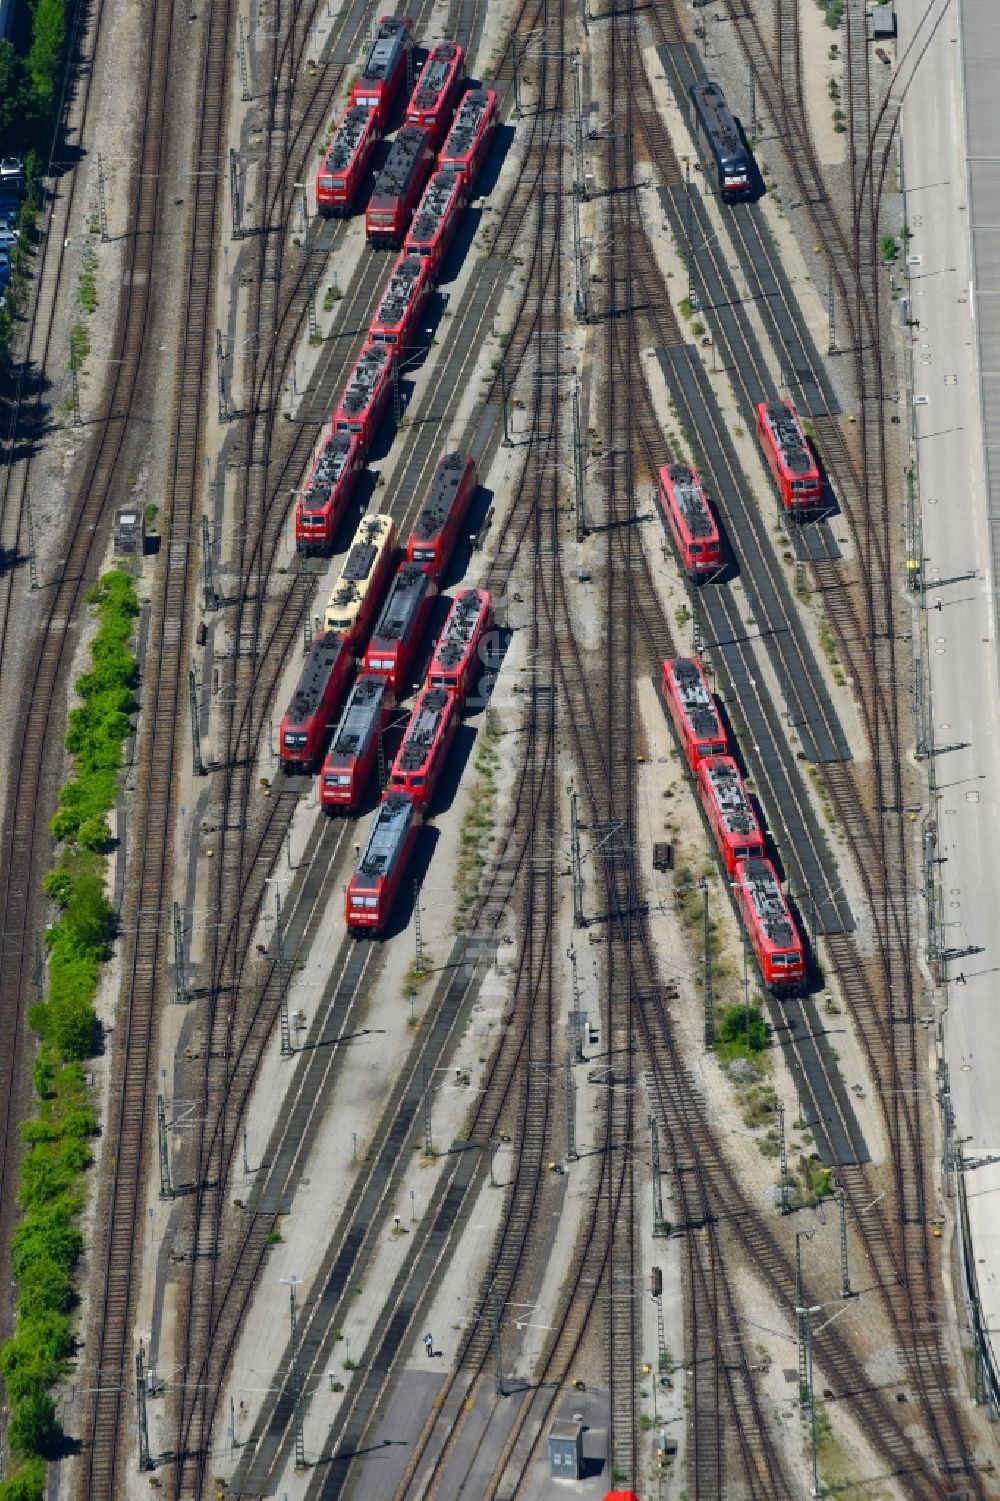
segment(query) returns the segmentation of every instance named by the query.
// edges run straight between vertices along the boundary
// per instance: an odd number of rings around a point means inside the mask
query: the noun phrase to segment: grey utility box
[[[583,1475],[583,1427],[582,1423],[566,1422],[557,1422],[552,1425],[548,1440],[551,1478],[579,1480]]]
[[[873,25],[873,36],[875,40],[893,39],[896,35],[896,19],[894,9],[891,4],[875,5],[872,13]]]

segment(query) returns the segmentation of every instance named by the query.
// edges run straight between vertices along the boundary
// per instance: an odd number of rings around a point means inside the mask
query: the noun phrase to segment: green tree
[[[27,61],[33,88],[40,111],[48,112],[55,103],[65,41],[65,0],[37,0],[33,17],[32,42]]]
[[[723,1042],[747,1042],[751,1051],[758,1052],[765,1048],[767,1040],[767,1025],[758,1006],[751,1005],[749,1009],[749,1042],[748,1033],[747,1008],[740,1003],[727,1008],[722,1017],[718,1032],[719,1040]]]
[[[16,1472],[0,1483],[0,1501],[41,1501],[44,1491],[45,1469],[44,1463],[39,1459],[31,1459],[22,1464]]]
[[[0,44],[0,142],[7,143],[17,142],[23,131],[24,118],[29,109],[26,72],[23,58],[17,55],[10,41],[2,40]]]
[[[14,1406],[8,1428],[8,1440],[13,1451],[23,1457],[46,1456],[52,1452],[62,1435],[55,1411],[54,1401],[48,1395],[34,1394]]]

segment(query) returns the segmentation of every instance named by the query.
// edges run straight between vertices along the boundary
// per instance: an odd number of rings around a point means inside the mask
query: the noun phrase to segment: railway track
[[[952,1402],[940,1395],[950,1384],[940,1345],[926,1330],[942,1328],[928,1271],[934,1259],[926,1218],[922,1137],[926,1131],[915,1092],[893,1086],[924,1065],[916,1043],[909,955],[912,951],[905,875],[908,857],[901,824],[884,832],[884,818],[872,818],[872,808],[900,808],[900,735],[894,705],[886,702],[885,684],[896,681],[895,634],[891,621],[894,576],[890,568],[891,542],[884,498],[888,492],[881,396],[870,404],[869,417],[878,427],[862,426],[863,471],[859,485],[841,487],[867,584],[867,631],[846,637],[841,630],[852,614],[840,604],[838,651],[864,694],[868,689],[881,717],[871,730],[878,783],[874,798],[841,768],[826,768],[831,797],[853,838],[872,904],[880,919],[881,975],[859,965],[845,940],[836,940],[836,951],[854,979],[844,988],[877,1077],[887,1080],[883,1099],[896,1167],[898,1210],[905,1227],[892,1235],[880,1221],[878,1240],[895,1248],[893,1274],[883,1282],[883,1293],[922,1402],[943,1475],[971,1469],[971,1460]],[[876,235],[871,198],[865,211],[869,222],[851,252],[825,198],[804,122],[793,113],[792,167],[818,230],[846,253],[833,266],[844,299],[841,266],[869,258],[869,288],[877,294]],[[847,310],[852,340],[858,346],[863,415],[866,389],[881,391],[879,323],[868,301],[859,296]],[[856,184],[877,176],[880,191],[889,158],[884,153],[877,173],[864,165],[871,153],[866,74],[850,120]],[[768,74],[777,91],[779,70],[770,63],[755,25],[743,26],[730,5],[742,43],[763,84],[767,108]],[[914,1305],[908,1317],[892,1306],[899,1284],[908,1288]],[[856,1215],[871,1197],[870,1181],[850,1199]],[[867,68],[867,46],[855,36],[853,55]],[[857,338],[861,318],[871,339]],[[857,843],[861,827],[868,828],[864,843]],[[873,598],[881,617],[871,615]],[[848,1175],[849,1194],[856,1175]],[[911,1283],[909,1267],[918,1273]]]
[[[99,1200],[99,1222],[105,1233],[96,1237],[94,1256],[96,1313],[93,1348],[95,1389],[90,1403],[86,1439],[77,1479],[77,1492],[90,1498],[114,1494],[125,1388],[132,1363],[131,1322],[136,1227],[143,1218],[149,1062],[155,1033],[157,983],[163,964],[161,933],[169,908],[174,774],[175,728],[181,717],[181,680],[192,554],[187,543],[171,544],[171,566],[161,572],[154,590],[144,688],[145,731],[139,748],[136,781],[141,837],[137,845],[123,952],[123,1050],[115,1060],[122,1081],[108,1118],[107,1161],[113,1165],[110,1184]],[[164,506],[173,535],[191,536],[200,474],[200,441],[216,231],[215,177],[195,176],[191,245],[187,261],[179,384],[170,437],[169,482]],[[143,348],[159,208],[159,167],[172,31],[173,7],[154,8],[149,60],[147,113],[131,220],[134,255],[122,349],[123,369],[131,373],[130,396]],[[206,15],[201,92],[204,106],[197,129],[200,157],[218,159],[221,152],[226,63],[229,55],[231,14],[228,5],[215,4]],[[103,484],[91,482],[87,492],[103,503],[114,469],[110,463]],[[126,401],[115,412],[118,441],[122,439],[130,409]]]
[[[62,622],[68,610],[71,616],[95,567],[94,552],[103,541],[89,526],[97,512],[83,490],[72,496],[66,517],[66,550],[73,548],[75,565],[80,570],[74,590],[57,581],[49,604],[37,622],[43,660],[12,722],[24,725],[32,713],[38,722],[46,704],[45,721],[36,725],[33,755],[27,766],[20,755],[14,757],[6,788],[2,841],[0,842],[0,1204],[12,1207],[21,1144],[14,1126],[27,1112],[30,1098],[24,1057],[26,999],[37,991],[42,955],[38,945],[36,856],[48,852],[47,831],[40,817],[42,779],[52,773],[44,755],[62,738],[54,735],[56,714],[48,717],[48,702],[36,695],[57,692],[65,673],[66,636]],[[18,375],[3,445],[4,465],[0,466],[0,663],[5,664],[5,680],[13,686],[14,670],[7,671],[10,622],[23,600],[22,552],[32,471],[31,444],[45,423],[42,378],[52,352],[57,302],[63,284],[68,229],[77,195],[77,177],[74,172],[62,193],[49,195],[41,231],[41,252],[34,267],[35,289],[25,336],[25,356]],[[83,68],[75,105],[83,130],[89,107],[92,68]],[[67,43],[67,59],[72,59],[81,43],[84,13],[78,8]],[[99,0],[85,26],[95,48],[104,4]],[[115,440],[104,424],[96,438],[100,444]],[[5,1223],[0,1258],[6,1264],[8,1223]],[[35,390],[27,390],[30,369],[39,372]],[[10,1307],[3,1307],[0,1326],[9,1327]],[[34,649],[23,654],[26,662],[38,661]]]

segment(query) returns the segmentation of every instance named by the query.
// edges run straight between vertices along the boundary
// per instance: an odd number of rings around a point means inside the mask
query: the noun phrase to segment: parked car
[[[21,210],[21,205],[19,201],[9,199],[0,192],[0,222],[10,225],[16,224],[20,216]]]
[[[6,225],[0,223],[0,250],[6,251],[15,246],[18,242],[18,236],[17,232]]]
[[[24,190],[24,164],[20,158],[11,156],[0,159],[0,185],[7,187],[15,187],[19,192]]]

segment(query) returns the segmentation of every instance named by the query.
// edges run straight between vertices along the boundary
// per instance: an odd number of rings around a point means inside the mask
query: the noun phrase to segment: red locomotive
[[[492,597],[486,591],[464,590],[457,595],[450,609],[432,658],[427,680],[431,686],[443,688],[462,702],[467,695],[480,662],[480,649],[483,638],[493,624]]]
[[[452,43],[439,43],[431,49],[415,85],[407,110],[406,123],[421,127],[428,131],[433,147],[437,147],[446,133],[451,122],[463,80],[464,48]]]
[[[341,118],[328,151],[317,173],[316,186],[317,207],[321,215],[347,217],[356,193],[368,169],[379,135],[375,112],[358,106],[347,108]]]
[[[321,755],[330,731],[333,717],[345,692],[353,667],[353,657],[349,643],[337,633],[325,632],[316,637],[306,659],[290,704],[280,723],[279,736],[279,755],[284,771],[301,771],[309,769]]]
[[[320,773],[319,788],[321,805],[328,810],[357,811],[378,760],[378,741],[388,727],[395,707],[395,698],[385,679],[362,675],[358,678],[348,698]]]
[[[426,808],[431,799],[458,724],[458,710],[456,698],[441,688],[425,686],[418,693],[413,710],[390,773],[389,786],[391,791],[408,793],[420,808]]]
[[[416,519],[407,545],[406,556],[409,561],[421,565],[433,579],[437,579],[446,567],[477,484],[475,464],[471,455],[455,452],[443,455],[437,467],[426,498]]]
[[[353,368],[334,414],[333,425],[335,432],[348,432],[357,434],[361,450],[366,453],[370,447],[388,402],[393,382],[393,369],[395,358],[391,347],[381,344],[368,344],[362,350]]]
[[[363,467],[363,450],[358,438],[352,434],[331,432],[322,444],[295,508],[295,533],[297,549],[304,554],[329,553],[332,549],[337,528],[354,489],[358,474]]]
[[[710,757],[699,761],[697,769],[697,785],[703,807],[718,848],[730,876],[734,875],[737,862],[754,857],[762,857],[766,854],[764,837],[757,816],[735,760],[727,755]]]
[[[407,125],[399,132],[382,169],[377,175],[366,213],[366,235],[369,243],[400,247],[405,238],[416,206],[434,163],[434,159],[427,133],[418,127]]]
[[[456,116],[440,154],[438,164],[440,169],[449,168],[462,176],[464,191],[468,194],[489,150],[496,123],[496,93],[492,90],[477,88],[467,92],[462,99]]]
[[[698,660],[678,658],[665,660],[662,667],[661,685],[663,696],[680,741],[684,757],[690,769],[695,772],[701,759],[713,756],[723,756],[729,753],[726,734],[702,667]]]
[[[659,470],[659,495],[664,517],[686,572],[696,578],[720,568],[722,563],[721,543],[718,529],[697,472],[686,464],[677,462]]]
[[[411,44],[411,23],[408,18],[380,17],[377,31],[360,74],[353,87],[350,98],[350,105],[366,108],[374,114],[376,125],[381,132],[386,129],[403,86],[407,71],[407,53]]]
[[[404,248],[409,255],[423,257],[429,269],[429,275],[436,281],[440,274],[442,262],[456,230],[463,208],[462,179],[449,169],[435,172],[429,181],[416,211]]]
[[[429,264],[407,250],[396,262],[381,298],[370,328],[369,343],[391,345],[400,353],[414,341],[420,326],[420,320],[431,290],[431,277]]]
[[[793,512],[815,508],[820,502],[822,494],[821,476],[794,404],[788,399],[781,403],[761,403],[756,407],[757,435],[778,489],[784,508]]]
[[[764,983],[770,990],[788,992],[803,987],[806,974],[803,946],[773,866],[767,858],[754,857],[737,863],[733,890],[746,932],[759,966]]]
[[[412,799],[402,794],[390,793],[381,802],[356,868],[348,885],[345,902],[346,923],[349,929],[378,933],[386,926],[412,854],[422,820],[420,810]]]
[[[386,677],[398,695],[406,682],[425,629],[433,598],[437,591],[428,574],[418,565],[405,562],[400,565],[364,656],[365,673]]]

